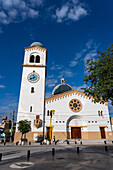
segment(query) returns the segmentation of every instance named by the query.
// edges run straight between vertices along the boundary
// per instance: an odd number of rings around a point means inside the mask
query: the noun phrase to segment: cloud
[[[48,75],[48,78],[53,78],[54,76],[54,74],[50,75]]]
[[[78,20],[82,17],[87,15],[88,14],[87,11],[88,10],[86,10],[79,5],[80,6],[75,6],[72,10],[71,8],[68,14],[68,18],[76,21]]]
[[[84,48],[79,52],[76,53],[75,56],[72,61],[71,60],[69,66],[72,67],[76,66],[80,61],[81,57],[83,61],[84,59],[84,64],[86,67],[86,61],[93,58],[97,56],[97,50],[100,44],[96,44],[93,40],[89,40],[86,44],[85,47],[86,48]]]
[[[74,77],[75,74],[69,69],[64,69],[66,70],[61,71],[59,74],[58,78],[67,77]]]
[[[71,61],[70,62],[69,66],[72,67],[76,66],[78,62],[78,61],[81,57],[84,52],[85,49],[82,50],[82,51],[78,53],[78,51],[75,55],[75,58]]]
[[[79,52],[78,54],[78,51],[75,55],[75,58],[71,61],[70,62],[69,66],[72,67],[76,66],[78,62],[78,59],[80,59],[82,55],[83,51]]]
[[[72,0],[62,5],[61,8],[57,8],[56,11],[55,15],[53,15],[53,18],[55,18],[57,22],[62,22],[68,20],[76,21],[83,17],[87,16],[88,14],[88,12],[86,8],[85,10],[84,4],[83,4],[78,1],[77,1]]]
[[[50,78],[52,79],[47,79],[46,82],[46,86],[48,86],[50,88],[55,86],[58,81],[56,80],[58,79]]]
[[[5,93],[4,99],[1,99],[0,104],[0,113],[5,113],[5,115],[8,114],[14,110],[17,110],[17,106],[18,102],[16,101],[18,101],[18,97],[13,95],[14,94],[7,93],[6,95]]]
[[[69,7],[66,5],[64,5],[64,7],[63,5],[61,9],[56,9],[56,14],[57,22],[62,22],[62,21],[67,15],[67,14]]]
[[[59,70],[63,69],[63,65],[57,65],[59,64],[55,65],[54,63],[51,64],[54,66],[50,67],[50,70]]]
[[[82,0],[70,0],[66,2],[65,2],[62,0],[61,1],[61,3],[47,3],[47,1],[43,0],[4,0],[0,0],[0,23],[5,25],[8,24],[13,23],[17,23],[25,20],[29,18],[34,19],[34,18],[36,19],[40,17],[44,20],[45,19],[53,19],[58,23],[65,21],[76,21],[83,17],[87,16],[88,15],[88,11],[85,4],[80,2]],[[59,4],[62,4],[60,7]],[[46,16],[44,15],[47,14]]]
[[[29,0],[28,2],[30,6],[34,7],[43,5],[43,0]]]
[[[91,60],[93,58],[97,56],[97,49],[95,49],[86,54],[84,58],[84,63],[86,67],[86,64],[87,60]]]
[[[76,61],[71,61],[69,65],[71,66],[69,67],[73,67],[76,66],[78,62]]]
[[[32,7],[33,3],[35,7],[39,6],[39,4],[40,6],[42,1],[40,0],[40,1],[30,0],[26,2],[25,0],[0,0],[0,23],[4,24],[8,24],[14,22],[19,22],[24,20],[28,18],[35,18],[39,16],[39,12],[38,9],[35,9]],[[29,4],[33,1],[32,5]]]
[[[2,89],[6,87],[4,85],[0,85],[0,89],[1,87]]]
[[[90,40],[86,43],[86,48],[89,49],[91,48],[93,44],[93,40],[92,39]]]

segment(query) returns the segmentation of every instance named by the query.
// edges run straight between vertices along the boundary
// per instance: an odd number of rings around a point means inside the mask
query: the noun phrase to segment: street
[[[36,145],[30,146],[1,146],[0,144],[0,152],[3,155],[2,160],[0,163],[0,170],[5,170],[18,169],[16,168],[23,169],[31,169],[29,170],[36,169],[50,169],[48,170],[57,169],[61,169],[80,170],[82,169],[87,170],[91,169],[91,170],[95,169],[99,170],[101,169],[112,170],[113,168],[113,146],[102,145],[98,145],[92,146],[94,145],[89,146],[65,145],[54,145],[56,146],[48,145],[40,145],[34,146]],[[30,150],[30,157],[28,162],[27,155],[27,151]],[[56,149],[55,150],[54,154],[52,156],[52,148]],[[77,147],[79,147],[79,153],[77,153]],[[107,146],[107,150],[105,150],[105,146]]]

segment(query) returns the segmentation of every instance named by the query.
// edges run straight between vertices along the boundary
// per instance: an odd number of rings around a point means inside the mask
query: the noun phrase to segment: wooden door
[[[100,127],[101,137],[103,139],[107,138],[105,136],[105,128],[104,127]]]
[[[49,129],[51,128],[49,127],[47,127],[47,138],[50,138],[50,133],[51,130],[51,137],[52,139],[52,130]]]
[[[71,127],[71,138],[74,139],[80,139],[81,137],[81,127]]]

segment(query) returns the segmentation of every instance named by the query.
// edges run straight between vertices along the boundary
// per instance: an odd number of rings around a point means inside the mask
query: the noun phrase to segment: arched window
[[[40,63],[40,56],[38,54],[36,57],[36,63]]]
[[[34,55],[31,55],[30,58],[30,63],[34,63]]]

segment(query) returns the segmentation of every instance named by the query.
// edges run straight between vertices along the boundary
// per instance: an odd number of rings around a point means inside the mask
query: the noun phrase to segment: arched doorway
[[[82,127],[87,125],[86,124],[86,123],[83,119],[83,117],[76,115],[74,115],[70,117],[67,121],[66,127],[67,135],[67,139],[78,139],[82,138]]]

